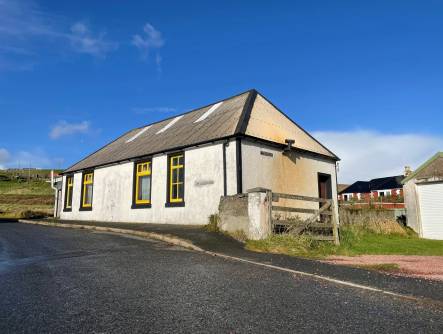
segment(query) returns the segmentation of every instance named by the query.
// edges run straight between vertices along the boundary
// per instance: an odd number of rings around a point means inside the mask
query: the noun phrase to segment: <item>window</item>
[[[380,198],[381,197],[385,197],[385,192],[381,191],[379,193]]]
[[[93,172],[84,172],[82,176],[82,190],[81,203],[80,210],[92,210],[93,190]]]
[[[167,202],[167,206],[184,206],[184,171],[185,173],[184,164],[184,153],[177,153],[179,154],[169,155],[168,158],[168,190],[167,188],[168,195]]]
[[[145,161],[141,162],[136,162],[134,165],[134,176],[133,199],[133,203],[132,208],[150,207],[151,199],[151,161]]]
[[[73,184],[73,177],[72,175],[70,176],[66,176],[65,196],[65,204],[64,211],[71,211],[72,209],[72,204]]]

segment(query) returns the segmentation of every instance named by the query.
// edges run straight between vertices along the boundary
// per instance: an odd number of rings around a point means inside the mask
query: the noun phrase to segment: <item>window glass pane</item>
[[[183,156],[179,156],[178,159],[178,163],[179,165],[183,165]]]
[[[178,182],[184,182],[184,175],[183,168],[180,168],[179,171],[178,178]]]
[[[184,196],[184,184],[182,183],[177,185],[178,191],[178,198],[182,199],[184,198],[183,194]]]
[[[172,187],[172,196],[171,196],[173,199],[177,198],[177,187],[178,186],[174,185]]]
[[[70,187],[68,189],[68,206],[70,207],[72,204],[72,195],[73,189],[74,188]]]
[[[172,172],[172,183],[174,183],[178,182],[178,169],[173,169]]]
[[[85,188],[85,204],[92,204],[92,191],[93,189],[92,184],[87,184]]]
[[[138,195],[138,199],[141,200],[150,200],[150,191],[151,193],[150,186],[150,176],[141,176],[140,178],[139,176]]]

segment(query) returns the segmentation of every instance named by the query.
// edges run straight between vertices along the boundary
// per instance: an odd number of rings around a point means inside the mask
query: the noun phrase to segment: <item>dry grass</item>
[[[1,181],[0,184],[0,217],[5,218],[34,218],[44,216],[52,215],[54,202],[54,193],[50,186],[51,185],[43,180],[27,182],[21,182],[17,180]]]
[[[9,194],[11,195],[0,194],[0,205],[5,204],[10,204],[33,205],[53,205],[54,201],[54,196],[52,195],[25,195]]]
[[[372,219],[365,223],[356,223],[347,225],[343,224],[346,228],[354,228],[356,232],[371,232],[377,234],[390,235],[394,234],[401,235],[408,235],[407,230],[400,225],[395,219],[390,219],[378,218],[376,219]]]
[[[259,252],[263,252],[281,254],[285,254],[293,256],[298,256],[314,258],[320,258],[328,255],[333,251],[334,247],[331,243],[316,241],[304,235],[295,235],[281,234],[279,235],[275,235],[263,240],[248,240],[246,244],[246,249]]]

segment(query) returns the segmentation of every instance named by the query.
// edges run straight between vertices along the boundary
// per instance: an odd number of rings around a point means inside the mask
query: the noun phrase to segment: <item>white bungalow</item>
[[[162,121],[131,130],[67,169],[63,173],[62,199],[57,214],[63,220],[90,220],[116,222],[169,223],[178,224],[206,224],[209,215],[217,212],[221,196],[243,193],[252,188],[263,187],[278,192],[333,199],[337,200],[336,165],[337,157],[254,89],[235,96]]]

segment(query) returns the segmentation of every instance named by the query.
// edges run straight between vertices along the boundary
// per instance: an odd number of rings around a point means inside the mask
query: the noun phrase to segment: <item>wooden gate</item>
[[[271,219],[272,229],[275,233],[285,233],[297,235],[304,233],[317,240],[325,240],[334,241],[335,244],[339,245],[339,238],[337,220],[332,199],[328,199],[290,194],[276,193],[272,193]],[[320,203],[319,209],[307,208],[303,208],[290,205],[278,203],[281,199],[286,199],[300,202],[315,202]],[[278,217],[278,213],[284,213],[283,212],[292,216],[281,219]],[[290,213],[297,213],[305,216],[305,220],[295,217]]]

